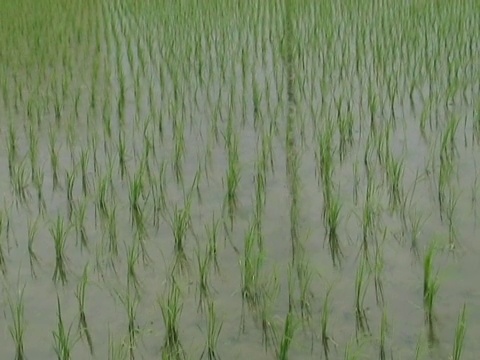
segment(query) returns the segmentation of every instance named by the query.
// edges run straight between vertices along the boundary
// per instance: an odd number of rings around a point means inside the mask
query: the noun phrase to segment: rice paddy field
[[[0,12],[0,359],[418,359],[478,359],[480,352],[480,245],[479,232],[480,102],[480,4],[479,0],[450,1],[401,0],[292,1],[188,0],[3,0]]]

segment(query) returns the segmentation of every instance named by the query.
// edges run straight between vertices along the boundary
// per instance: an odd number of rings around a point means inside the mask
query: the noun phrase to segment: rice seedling
[[[384,262],[383,253],[383,246],[385,242],[386,236],[386,228],[384,231],[382,243],[380,244],[376,241],[375,248],[375,262],[373,266],[374,271],[374,281],[375,293],[376,301],[378,306],[382,306],[384,303],[384,298],[383,275]]]
[[[60,300],[57,294],[57,330],[53,331],[54,347],[55,352],[58,360],[67,360],[71,359],[72,349],[78,339],[72,338],[71,330],[73,323],[67,328],[65,327],[62,315],[60,301]]]
[[[87,149],[82,149],[80,157],[80,158],[81,180],[83,196],[86,197],[89,193],[88,171],[89,157],[89,150]]]
[[[325,357],[328,360],[330,355],[330,342],[334,342],[330,334],[330,330],[328,329],[329,325],[329,321],[331,313],[330,306],[330,297],[333,287],[334,286],[330,285],[325,296],[322,308],[321,315],[321,340]]]
[[[453,249],[455,248],[457,241],[457,231],[455,223],[455,210],[458,199],[458,195],[455,195],[452,190],[448,197],[447,206],[445,210],[445,214],[448,223],[449,243],[450,248]]]
[[[228,212],[228,217],[230,221],[230,230],[233,230],[234,215],[238,205],[237,191],[240,181],[240,166],[238,152],[238,140],[236,135],[233,134],[229,136],[227,134],[228,166],[226,176],[226,181],[227,191],[225,197],[224,206]]]
[[[244,305],[246,303],[251,311],[255,311],[260,302],[261,297],[260,276],[260,271],[264,258],[263,252],[258,249],[258,237],[259,235],[256,226],[252,224],[246,234],[244,242],[244,252],[242,260],[240,261],[241,269],[241,276],[242,312],[241,329],[245,330],[245,312]]]
[[[67,215],[70,222],[72,219],[74,204],[73,195],[73,191],[75,183],[75,171],[70,172],[66,170],[66,178],[67,200]]]
[[[81,250],[86,249],[88,250],[88,237],[85,223],[86,221],[86,216],[87,204],[86,200],[81,202],[76,202],[73,209],[74,215],[74,219],[73,221],[76,233],[76,244],[80,243]]]
[[[384,308],[382,311],[381,321],[380,328],[380,336],[379,355],[379,359],[382,360],[386,360],[386,341],[388,333],[388,322],[386,309]]]
[[[128,249],[126,246],[127,268],[127,283],[129,286],[132,285],[138,293],[140,286],[140,282],[138,278],[136,268],[140,255],[137,242],[134,241]]]
[[[29,184],[30,175],[27,173],[25,161],[23,160],[15,166],[14,165],[11,181],[13,189],[13,193],[15,197],[17,207],[19,205],[28,207],[28,201],[30,197],[30,193],[28,188]]]
[[[142,165],[139,170],[135,173],[132,181],[130,185],[129,200],[130,206],[131,224],[135,227],[137,232],[141,235],[145,234],[146,230],[144,220],[144,208],[142,202],[145,198],[144,191],[145,193],[144,184],[144,168]]]
[[[165,328],[165,335],[162,350],[162,358],[167,359],[182,359],[186,358],[186,354],[181,342],[179,327],[179,321],[183,308],[180,289],[174,278],[172,279],[167,297],[159,300],[162,316]]]
[[[457,325],[455,330],[454,345],[453,344],[452,359],[455,360],[460,360],[462,357],[464,342],[465,335],[466,331],[466,306],[465,303],[458,318]]]
[[[26,359],[25,350],[25,331],[26,327],[24,301],[23,297],[25,288],[25,286],[18,292],[16,300],[13,300],[10,295],[8,298],[8,302],[12,319],[12,324],[8,326],[9,331],[13,341],[15,345],[15,360],[22,360]]]
[[[5,222],[4,214],[0,211],[0,271],[1,269],[3,275],[5,276],[7,272],[7,268],[6,259],[4,251],[4,246],[3,242],[4,238],[3,234],[4,230]],[[5,230],[8,231],[8,229]]]
[[[203,312],[206,302],[207,304],[210,297],[209,275],[210,267],[210,258],[208,254],[208,247],[203,256],[203,258],[199,248],[197,248],[196,253],[197,264],[199,277],[197,288],[198,290],[198,310]]]
[[[341,206],[338,196],[330,195],[328,197],[328,203],[325,204],[325,208],[326,228],[328,243],[332,260],[334,266],[340,265],[341,261],[342,253],[340,246],[337,229],[338,229]]]
[[[56,219],[49,227],[49,231],[52,238],[54,242],[55,254],[55,267],[52,279],[56,284],[60,280],[63,286],[67,281],[67,259],[65,254],[65,250],[67,242],[69,228],[65,225],[63,217],[58,214]]]
[[[120,300],[124,306],[127,313],[127,318],[128,348],[128,352],[130,360],[135,359],[135,352],[137,345],[137,337],[139,330],[136,319],[137,310],[139,302],[139,299],[137,293],[132,294],[130,291],[130,287],[127,285],[126,295],[117,294]]]
[[[52,191],[54,192],[60,187],[59,176],[59,153],[60,149],[58,149],[56,145],[57,141],[57,135],[56,131],[50,127],[48,136],[49,138],[49,145],[50,161],[52,176]]]
[[[302,317],[302,321],[310,322],[312,315],[311,309],[311,305],[314,295],[311,290],[312,276],[312,271],[309,264],[306,260],[301,260],[297,262],[297,274],[299,283],[299,287],[300,299],[299,297],[300,312]]]
[[[215,311],[215,306],[211,299],[208,303],[207,333],[207,338],[206,342],[205,347],[200,356],[201,360],[205,357],[209,360],[219,360],[220,358],[218,354],[217,346],[219,338],[222,328],[223,324],[222,322],[218,323],[217,315]]]
[[[275,325],[273,316],[275,304],[278,297],[279,291],[280,289],[276,272],[273,273],[273,274],[263,286],[261,301],[259,308],[259,318],[262,334],[262,342],[266,352],[271,347],[276,351],[278,344],[277,333],[277,329]]]
[[[356,328],[357,338],[358,340],[358,332],[364,333],[366,332],[370,332],[367,315],[366,309],[364,303],[366,294],[368,287],[369,274],[366,265],[366,260],[363,256],[359,261],[355,281],[355,300],[354,304],[355,318],[355,324]]]
[[[14,165],[16,161],[18,156],[18,152],[17,135],[16,130],[12,122],[10,122],[8,128],[7,146],[8,148],[8,162],[9,174],[12,178],[13,174]]]
[[[34,176],[33,177],[33,184],[36,190],[37,194],[37,196],[38,212],[43,215],[46,212],[47,208],[46,203],[43,192],[44,173],[43,169],[37,169]]]
[[[178,120],[178,119],[174,121],[173,129],[174,145],[174,151],[173,168],[177,184],[183,184],[183,162],[185,155],[185,149],[184,126],[184,120]]]
[[[283,360],[288,359],[288,354],[294,338],[295,333],[297,328],[297,324],[295,316],[294,309],[291,302],[289,302],[288,312],[287,313],[285,319],[282,336],[279,343],[279,349],[276,350],[276,355],[277,359]],[[289,298],[293,290],[292,287],[292,277],[290,267],[289,269]]]
[[[81,337],[85,339],[89,348],[91,354],[93,355],[94,352],[93,347],[93,341],[88,327],[86,315],[85,311],[86,293],[86,289],[88,281],[88,272],[89,268],[87,264],[84,268],[82,276],[76,290],[75,295],[77,299],[78,303],[79,310],[79,316],[78,327]]]
[[[129,357],[129,352],[127,348],[123,342],[119,344],[116,344],[115,341],[112,336],[110,329],[109,328],[108,335],[108,351],[107,356],[108,360],[125,360]]]
[[[428,247],[424,256],[423,269],[423,301],[424,305],[425,321],[429,328],[429,332],[433,335],[434,308],[434,304],[436,296],[438,292],[439,287],[437,275],[433,273],[434,271],[433,267],[433,263],[436,252],[436,243],[432,241]]]
[[[387,168],[386,172],[387,178],[389,185],[389,196],[390,209],[393,213],[398,210],[403,196],[403,192],[401,186],[403,174],[403,160],[396,160],[389,156],[386,164]]]
[[[215,214],[212,214],[212,220],[211,225],[205,225],[205,228],[208,240],[207,251],[207,255],[209,260],[213,265],[215,273],[220,273],[220,269],[218,261],[218,233],[220,225],[220,219],[215,220]]]
[[[40,218],[41,217],[37,217],[33,223],[29,218],[28,223],[28,231],[27,235],[28,239],[28,243],[27,247],[29,256],[30,270],[32,277],[36,278],[35,265],[39,265],[39,261],[33,247],[33,243],[36,237],[38,229],[38,225]],[[0,236],[1,234],[1,228],[0,230]],[[1,249],[0,252],[1,254]]]

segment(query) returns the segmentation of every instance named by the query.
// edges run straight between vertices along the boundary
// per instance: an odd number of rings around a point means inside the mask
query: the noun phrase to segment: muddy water
[[[275,358],[275,349],[264,350],[261,328],[247,309],[244,332],[240,331],[242,316],[241,269],[244,240],[255,211],[255,164],[258,159],[261,130],[272,128],[272,159],[275,171],[268,171],[263,226],[265,252],[261,277],[278,279],[279,291],[273,302],[271,321],[280,338],[288,308],[288,269],[292,256],[290,213],[291,200],[286,173],[285,125],[287,114],[286,78],[277,41],[280,33],[278,8],[262,7],[257,15],[266,19],[259,31],[249,19],[201,27],[195,15],[191,29],[169,25],[170,34],[148,16],[149,11],[117,5],[93,6],[77,24],[80,46],[71,48],[52,42],[47,52],[51,56],[23,74],[13,60],[22,51],[6,41],[10,55],[4,58],[1,74],[4,81],[0,106],[2,146],[0,152],[0,186],[3,226],[0,239],[7,270],[1,289],[4,331],[0,339],[0,358],[13,358],[15,349],[7,328],[13,323],[7,300],[24,287],[25,325],[25,352],[31,359],[50,359],[55,357],[53,332],[57,331],[57,295],[61,304],[63,323],[71,329],[72,358],[89,358],[89,351],[84,340],[78,340],[78,306],[75,292],[84,268],[88,265],[86,315],[94,346],[94,359],[127,357],[128,323],[123,301],[127,287],[127,253],[135,242],[135,231],[129,219],[129,181],[139,169],[148,142],[152,143],[148,160],[154,183],[159,181],[161,163],[166,165],[166,191],[169,216],[161,217],[158,229],[153,225],[153,197],[144,197],[147,237],[145,241],[147,261],[137,260],[136,271],[140,286],[136,310],[137,342],[134,352],[137,358],[154,359],[161,355],[165,332],[159,301],[166,296],[175,252],[169,220],[175,205],[183,207],[183,188],[189,189],[199,169],[199,191],[193,191],[192,228],[185,245],[190,270],[178,277],[183,307],[179,322],[180,338],[188,359],[201,356],[206,338],[206,315],[198,311],[198,272],[195,251],[206,248],[206,225],[223,214],[228,158],[224,141],[229,115],[234,121],[241,172],[233,230],[227,232],[220,222],[218,258],[220,273],[211,275],[211,295],[221,327],[217,353],[224,359]],[[402,228],[401,217],[388,211],[388,190],[374,147],[370,156],[375,172],[376,199],[379,209],[377,236],[382,239],[384,308],[376,305],[373,274],[369,278],[364,302],[371,333],[356,336],[354,305],[355,278],[362,241],[362,218],[367,182],[364,157],[371,128],[368,104],[368,83],[383,102],[374,118],[380,131],[393,115],[383,81],[377,81],[375,54],[366,50],[360,73],[356,73],[354,55],[342,63],[342,42],[354,46],[355,29],[336,19],[329,26],[344,30],[332,46],[320,47],[328,28],[315,38],[310,16],[305,16],[303,27],[299,26],[299,55],[297,59],[295,145],[300,156],[299,229],[311,275],[311,324],[303,324],[298,317],[289,357],[295,359],[323,357],[320,320],[327,289],[333,284],[330,300],[331,358],[343,358],[346,350],[363,358],[378,357],[382,310],[388,318],[387,353],[398,359],[410,359],[420,343],[422,358],[447,359],[452,347],[457,318],[464,303],[468,306],[464,358],[473,358],[480,350],[475,335],[480,332],[480,293],[475,285],[480,247],[476,237],[478,217],[476,170],[478,148],[472,137],[478,87],[465,81],[465,97],[459,91],[448,106],[437,106],[431,117],[435,126],[427,129],[427,141],[420,136],[420,117],[431,88],[418,86],[410,103],[408,87],[416,73],[408,64],[422,52],[408,49],[408,62],[397,66],[397,53],[389,49],[399,93],[393,106],[396,119],[389,141],[392,155],[404,163],[402,186],[409,203],[407,217],[424,219],[418,233],[418,257],[411,249],[410,233]],[[353,117],[353,144],[342,163],[338,154],[338,140],[335,136],[333,182],[341,204],[339,236],[344,257],[341,268],[333,268],[322,219],[323,198],[316,167],[318,145],[314,130],[329,120],[336,124],[336,105],[340,98],[351,105]],[[54,284],[55,251],[49,228],[59,215],[68,224],[65,172],[78,170],[73,192],[74,202],[86,204],[85,222],[89,249],[81,249],[73,227],[69,229],[66,247],[68,284]],[[39,214],[34,184],[28,180],[29,203],[17,205],[8,170],[8,124],[16,131],[18,153],[14,168],[25,162],[26,173],[30,175],[28,127],[31,123],[38,136],[38,168],[44,171],[43,193],[46,204],[45,214]],[[450,251],[448,222],[440,220],[437,193],[441,137],[452,115],[461,118],[455,137],[457,151],[451,188],[458,197],[452,219],[456,233],[455,249]],[[435,305],[435,342],[428,344],[423,309],[423,250],[434,239],[440,247],[433,266],[439,277],[439,290]],[[110,168],[112,176],[108,206],[115,206],[119,255],[114,259],[107,250],[108,237],[94,208],[102,179],[107,179]],[[183,186],[176,183],[174,170],[175,122],[184,121]],[[50,164],[49,131],[55,135],[61,187],[53,191],[53,174]],[[39,220],[33,247],[39,260],[33,277],[28,252],[28,224]],[[78,162],[81,152],[88,150],[89,194],[83,196]],[[119,128],[126,140],[128,176],[121,180],[118,162]],[[97,40],[101,51],[93,51],[92,61],[83,61],[78,49],[94,49]],[[447,76],[438,75],[433,89],[444,96]],[[123,119],[117,116],[124,78]],[[467,58],[459,74],[469,74],[471,59]],[[57,120],[53,104],[60,98],[61,116]],[[100,33],[98,41],[87,24],[94,24]],[[254,95],[260,93],[260,100],[255,119]],[[162,35],[148,43],[148,32]],[[111,138],[104,124],[111,118]],[[34,31],[23,23],[18,29]],[[120,352],[111,356],[112,347]],[[198,55],[192,52],[199,43]],[[218,142],[213,134],[218,127]]]

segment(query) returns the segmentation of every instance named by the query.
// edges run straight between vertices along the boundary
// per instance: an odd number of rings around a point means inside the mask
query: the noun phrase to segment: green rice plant
[[[80,243],[81,250],[89,248],[88,243],[88,238],[87,231],[85,225],[86,211],[87,201],[83,201],[81,202],[77,202],[74,206],[74,219],[73,221],[76,233],[76,240],[77,244]]]
[[[366,333],[364,332],[370,332],[366,310],[364,303],[365,297],[368,287],[369,273],[366,264],[366,258],[362,257],[359,262],[356,274],[355,283],[355,299],[354,304],[355,318],[357,338],[358,340],[358,332]]]
[[[460,315],[459,315],[455,332],[454,342],[452,356],[452,360],[460,360],[462,357],[464,342],[465,335],[466,331],[466,305],[464,304]]]
[[[236,135],[232,134],[231,136],[227,136],[228,162],[228,166],[226,176],[226,181],[227,191],[225,197],[224,206],[228,212],[228,217],[230,221],[230,230],[233,230],[234,215],[238,206],[238,202],[237,191],[240,181],[240,165],[238,151],[238,139]]]
[[[52,191],[56,191],[60,187],[59,176],[59,160],[58,153],[59,155],[59,150],[56,145],[57,141],[57,134],[55,130],[51,127],[50,127],[48,135],[49,140],[49,144],[50,162],[52,174],[52,187],[53,185]]]
[[[300,299],[299,298],[300,312],[302,317],[302,321],[310,322],[312,316],[311,307],[312,300],[314,296],[313,292],[311,290],[312,275],[312,271],[309,264],[307,260],[303,259],[296,262],[297,273],[299,285],[299,289]]]
[[[107,247],[108,249],[108,253],[115,259],[118,255],[118,245],[117,226],[116,205],[114,205],[109,211],[107,216],[106,235],[108,239],[108,243]]]
[[[389,200],[390,210],[394,212],[398,210],[401,204],[403,195],[403,191],[401,186],[403,177],[403,171],[404,165],[403,160],[395,160],[393,157],[389,156],[386,163],[387,170],[386,171],[387,180],[389,184]]]
[[[129,285],[127,285],[126,295],[116,294],[119,296],[120,300],[124,306],[127,313],[127,321],[128,325],[127,329],[128,333],[128,352],[130,360],[135,359],[135,350],[137,346],[137,336],[139,332],[138,324],[137,326],[136,321],[136,315],[139,302],[138,294],[135,292],[132,296]]]
[[[325,205],[326,231],[327,235],[328,243],[332,260],[334,266],[341,265],[341,259],[343,254],[340,245],[338,235],[339,218],[340,214],[341,206],[338,196],[328,195],[328,201]]]
[[[261,299],[260,274],[260,270],[262,266],[264,258],[263,252],[258,249],[258,232],[255,225],[251,224],[245,236],[244,245],[244,253],[241,262],[241,275],[242,313],[241,329],[244,330],[245,326],[245,310],[244,305],[246,303],[251,311],[256,311]]]
[[[140,255],[138,247],[138,242],[134,241],[129,248],[126,248],[127,264],[127,283],[129,286],[132,285],[138,293],[140,286],[140,282],[137,273],[136,268]]]
[[[8,131],[7,143],[8,151],[8,162],[9,174],[12,178],[13,174],[14,165],[18,157],[18,150],[17,137],[16,130],[13,124],[13,122],[9,122]]]
[[[30,193],[28,188],[29,184],[30,176],[27,172],[26,165],[24,159],[13,168],[13,174],[11,178],[11,182],[14,196],[15,194],[16,206],[20,205],[28,207],[28,201],[30,197]]]
[[[184,195],[184,207],[179,209],[176,203],[173,210],[173,216],[170,217],[170,226],[173,233],[174,243],[175,263],[174,267],[182,272],[187,271],[189,267],[185,249],[188,231],[192,231],[191,211],[192,191],[187,194],[189,195]]]
[[[75,179],[76,175],[74,171],[69,172],[67,169],[66,173],[66,177],[67,199],[67,215],[70,222],[72,219],[74,204],[73,195],[73,191],[75,183]]]
[[[75,295],[77,299],[78,303],[79,310],[79,318],[78,327],[81,337],[85,339],[89,348],[91,354],[93,355],[94,353],[92,337],[88,328],[87,320],[85,310],[85,305],[86,289],[88,281],[88,263],[84,268],[82,276],[76,290]]]
[[[3,275],[6,276],[7,272],[7,266],[6,261],[3,244],[3,238],[4,240],[3,234],[5,223],[4,213],[0,212],[0,271],[1,270]]]
[[[36,278],[35,265],[39,265],[39,261],[37,256],[33,248],[33,243],[35,239],[38,229],[38,224],[40,219],[39,215],[35,220],[33,223],[30,218],[27,220],[28,234],[27,232],[28,242],[28,246],[27,244],[28,249],[30,268],[32,277]],[[0,230],[0,236],[1,234],[1,228]],[[1,254],[1,249],[0,252]]]
[[[67,259],[65,254],[65,250],[69,229],[70,228],[65,225],[63,217],[57,215],[56,221],[52,223],[49,227],[49,231],[51,235],[54,242],[55,254],[55,267],[52,279],[56,284],[59,279],[63,285],[65,285],[67,281]]]
[[[207,251],[209,262],[213,263],[214,270],[216,273],[220,273],[220,269],[218,261],[218,233],[220,225],[220,219],[215,220],[215,214],[212,214],[212,220],[211,225],[205,225],[205,228],[208,240]]]
[[[179,322],[183,307],[180,289],[174,278],[172,279],[167,297],[159,300],[162,316],[165,328],[165,335],[162,350],[162,359],[185,359],[186,355],[181,342],[179,328]]]
[[[100,219],[103,221],[108,218],[108,212],[109,194],[111,178],[111,173],[109,172],[99,179],[98,180],[99,185],[98,186],[95,202],[95,213],[97,214],[97,211],[100,215]],[[95,218],[97,218],[96,214]]]
[[[160,215],[165,216],[167,208],[167,200],[166,196],[167,192],[166,175],[166,163],[162,162],[159,167],[159,173],[157,178],[151,184],[151,192],[153,200],[153,222],[156,229],[159,230],[160,222]]]
[[[200,360],[205,357],[209,360],[219,360],[220,358],[218,354],[217,346],[219,337],[222,329],[223,323],[218,323],[218,318],[215,310],[215,306],[213,301],[209,300],[208,303],[207,333],[207,338],[206,342],[205,347],[200,356]]]
[[[144,175],[144,168],[142,165],[136,173],[135,173],[132,181],[130,185],[129,198],[130,209],[131,221],[132,226],[135,226],[136,231],[141,234],[145,234],[146,230],[145,228],[144,215],[144,207],[142,203],[145,198]]]
[[[61,309],[60,300],[57,294],[57,317],[58,321],[57,326],[57,331],[53,331],[54,347],[55,352],[58,360],[67,360],[71,359],[71,355],[72,349],[74,345],[78,339],[73,339],[71,333],[72,323],[68,329],[67,329],[64,324]]]
[[[383,254],[383,245],[385,242],[387,229],[385,228],[381,244],[378,242],[375,243],[375,262],[373,266],[374,272],[374,282],[376,301],[378,306],[382,306],[384,303],[383,278],[384,261]]]
[[[386,341],[389,329],[388,328],[388,324],[387,313],[385,308],[383,308],[382,312],[380,328],[380,336],[379,355],[379,359],[382,360],[386,360]]]
[[[210,296],[209,271],[210,271],[210,258],[208,254],[208,244],[203,258],[198,247],[195,252],[196,256],[198,269],[199,279],[197,287],[198,289],[198,294],[199,298],[198,303],[198,311],[203,311],[206,303],[208,303]]]
[[[330,297],[333,286],[330,285],[325,296],[321,314],[321,339],[323,347],[325,359],[329,360],[330,348],[330,342],[333,342],[333,340],[329,334],[329,330],[328,329],[330,316],[331,312],[330,307]]]
[[[110,329],[109,328],[108,335],[108,351],[107,356],[108,360],[126,360],[128,357],[128,350],[123,342],[119,344],[116,344],[112,336]]]
[[[185,155],[185,148],[184,125],[184,119],[180,120],[176,119],[178,120],[174,120],[173,130],[174,144],[174,151],[173,168],[176,180],[178,185],[183,183],[183,162]]]
[[[425,322],[429,325],[429,329],[433,334],[434,308],[434,302],[439,289],[438,279],[437,275],[433,273],[433,263],[436,252],[436,244],[433,240],[428,247],[424,256],[424,264],[423,295],[424,310],[425,316]]]
[[[120,175],[123,182],[124,179],[126,174],[128,174],[127,162],[128,158],[126,148],[125,139],[125,135],[123,130],[120,130],[118,136],[118,142],[117,147],[118,155],[119,167]]]
[[[86,149],[82,149],[80,157],[80,158],[81,180],[83,196],[86,197],[89,193],[88,171],[89,157],[89,152],[88,148]]]
[[[259,307],[259,319],[261,324],[262,336],[262,342],[267,352],[270,347],[277,350],[278,342],[276,328],[274,321],[274,312],[276,300],[278,296],[280,287],[279,286],[278,279],[275,271],[272,276],[263,285],[263,289],[261,299],[261,303]]]
[[[37,169],[34,176],[33,177],[33,184],[36,190],[37,194],[37,196],[38,212],[43,215],[46,211],[46,204],[43,192],[44,173],[43,169]]]
[[[30,168],[31,180],[34,181],[34,177],[36,173],[35,169],[37,168],[38,160],[38,130],[34,128],[33,124],[29,124],[31,125],[28,128],[28,136],[29,144],[28,153],[30,161]]]
[[[284,360],[288,359],[288,355],[291,345],[293,341],[297,325],[295,321],[295,316],[293,308],[290,308],[286,316],[284,326],[283,332],[279,347],[277,354],[277,359]]]
[[[24,311],[24,302],[23,298],[25,286],[18,292],[17,300],[13,300],[9,294],[8,301],[13,323],[8,326],[9,331],[13,341],[15,344],[15,360],[22,360],[26,359],[24,347],[25,343],[24,338],[26,326]]]
[[[457,241],[457,230],[455,224],[455,212],[456,206],[459,196],[454,194],[452,189],[449,195],[445,211],[446,218],[447,218],[449,233],[449,243],[450,249],[454,249],[456,245]]]

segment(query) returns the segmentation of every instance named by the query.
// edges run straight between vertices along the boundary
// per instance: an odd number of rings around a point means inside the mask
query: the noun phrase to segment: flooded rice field
[[[406,1],[297,1],[87,0],[3,1],[0,25],[0,298],[1,315],[0,358],[5,359],[420,359],[476,359],[480,353],[480,288],[475,279],[480,271],[479,208],[480,124],[480,2],[473,0],[458,2]]]

